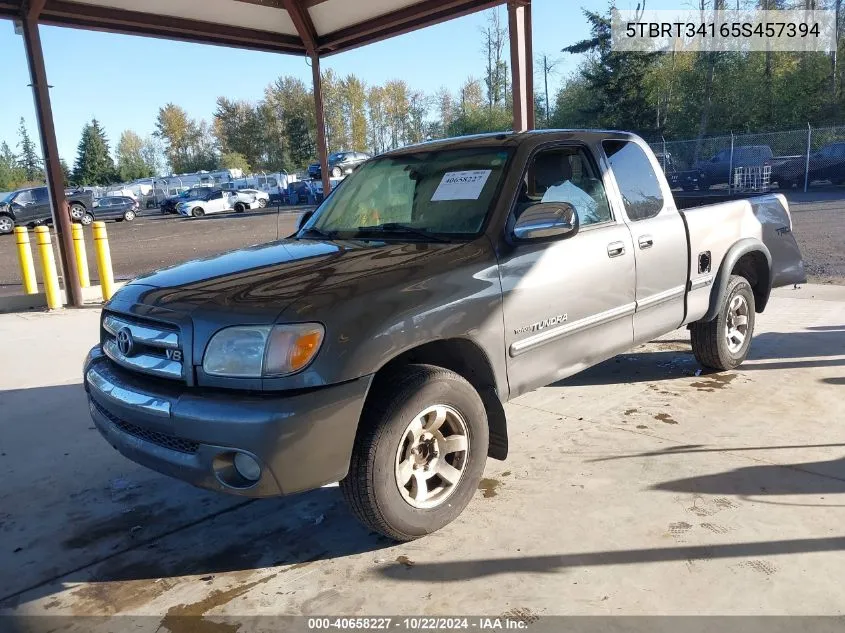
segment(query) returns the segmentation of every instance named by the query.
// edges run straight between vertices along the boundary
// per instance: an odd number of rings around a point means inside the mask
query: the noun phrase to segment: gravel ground
[[[184,261],[271,240],[291,233],[301,212],[309,207],[283,207],[280,213],[274,208],[242,214],[223,214],[191,219],[157,214],[141,216],[135,222],[107,223],[115,277],[119,279],[130,279],[143,273]],[[804,256],[810,282],[845,285],[845,188],[841,191],[813,192],[809,194],[795,193],[790,195],[790,207],[793,215],[794,233]],[[0,296],[22,293],[14,236],[0,236]],[[86,229],[89,265],[93,284],[98,282],[90,230]],[[33,249],[39,280],[41,275],[37,252]]]

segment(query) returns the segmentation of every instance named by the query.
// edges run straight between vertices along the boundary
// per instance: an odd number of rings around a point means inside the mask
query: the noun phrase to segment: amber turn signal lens
[[[322,338],[322,331],[315,330],[301,335],[296,339],[291,349],[289,356],[289,366],[292,371],[296,371],[307,365],[316,353],[319,348]]]

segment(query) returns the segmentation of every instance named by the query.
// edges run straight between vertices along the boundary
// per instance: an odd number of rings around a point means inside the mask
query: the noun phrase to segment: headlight
[[[240,326],[225,328],[214,335],[206,348],[203,363],[205,373],[218,376],[255,378],[288,375],[302,370],[311,362],[318,352],[324,337],[324,329],[322,325],[314,323],[270,326]]]

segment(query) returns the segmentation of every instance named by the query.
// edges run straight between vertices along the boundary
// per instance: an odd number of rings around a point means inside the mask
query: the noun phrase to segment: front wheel
[[[343,173],[340,167],[334,167],[331,171],[331,176],[335,178],[339,178],[341,177]]]
[[[239,202],[234,205],[234,211],[237,213],[243,213],[246,209],[245,203]]]
[[[86,212],[85,208],[79,204],[75,203],[70,205],[69,210],[70,215],[73,220],[82,222]]]
[[[0,215],[0,234],[8,234],[13,232],[15,225],[14,219],[7,215]]]
[[[696,358],[703,366],[721,371],[737,368],[746,358],[749,351],[755,323],[755,300],[752,288],[744,277],[732,275],[729,280],[724,298],[717,317],[711,321],[694,323],[690,326],[692,349]]]
[[[397,541],[409,541],[433,532],[453,521],[468,504],[476,490],[485,466],[489,439],[486,412],[479,394],[464,378],[448,370],[428,365],[411,365],[396,370],[378,386],[365,407],[354,446],[348,474],[340,483],[342,494],[357,518],[369,528]]]
[[[94,219],[93,215],[89,213],[84,212],[79,221],[82,225],[87,226],[91,225],[93,223]]]
[[[266,199],[261,198],[258,200],[258,204],[260,208],[264,208],[266,207],[268,203]]]

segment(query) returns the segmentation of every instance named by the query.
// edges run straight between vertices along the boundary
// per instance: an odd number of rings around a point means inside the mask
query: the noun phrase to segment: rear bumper
[[[111,445],[129,459],[154,470],[203,488],[250,497],[278,496],[307,490],[338,481],[346,476],[358,422],[372,377],[368,376],[349,382],[288,396],[256,395],[233,392],[190,389],[153,382],[115,368],[102,354],[98,347],[91,350],[84,364],[84,385],[88,396],[90,413],[98,430]],[[254,482],[247,481],[232,467],[235,452],[247,453],[262,466],[260,478]]]

